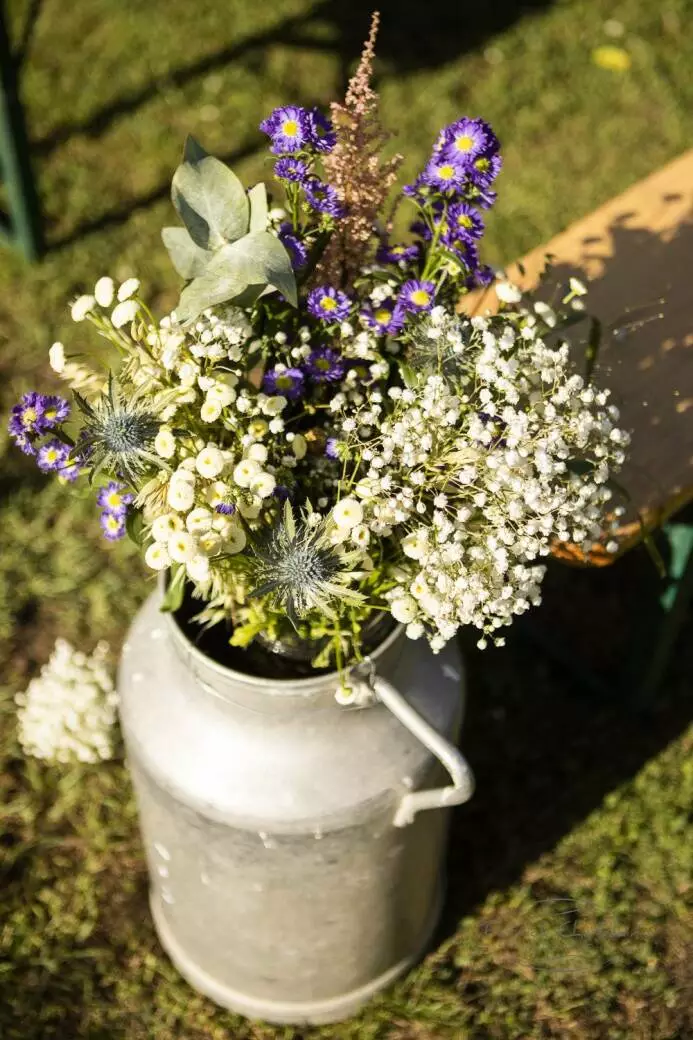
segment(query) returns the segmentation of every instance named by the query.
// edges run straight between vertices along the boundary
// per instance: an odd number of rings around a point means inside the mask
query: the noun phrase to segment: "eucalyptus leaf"
[[[234,262],[241,266],[246,276],[247,284],[257,284],[261,282],[273,287],[282,293],[289,303],[296,307],[298,302],[295,277],[288,252],[278,238],[268,231],[254,231],[227,248],[234,251]]]
[[[194,139],[188,138],[185,151],[185,160],[175,171],[172,184],[172,201],[195,244],[203,249],[218,249],[226,243],[237,240],[247,232],[249,224],[250,204],[245,190],[241,182],[232,171],[219,160],[207,154]]]
[[[186,571],[184,566],[180,565],[174,565],[171,570],[171,576],[166,589],[160,608],[162,612],[175,612],[181,607],[184,595],[184,583]]]
[[[250,223],[249,228],[250,232],[266,230],[268,222],[268,204],[266,187],[264,183],[260,182],[247,191],[250,205]]]
[[[203,273],[210,257],[209,252],[196,245],[185,228],[179,227],[166,227],[161,232],[162,239],[175,269],[184,279],[189,280]]]

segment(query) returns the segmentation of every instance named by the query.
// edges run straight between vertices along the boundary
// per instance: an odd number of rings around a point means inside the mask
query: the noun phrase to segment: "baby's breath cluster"
[[[74,401],[29,391],[13,409],[8,428],[19,449],[65,482],[88,476],[106,538],[133,537],[152,573],[166,572],[166,608],[176,610],[186,595],[200,600],[199,621],[226,624],[233,643],[300,641],[318,648],[315,665],[341,664],[363,654],[367,632],[388,616],[438,651],[463,624],[478,627],[482,644],[539,599],[544,559],[556,540],[588,548],[604,535],[614,515],[611,480],[623,462],[627,440],[606,390],[596,388],[565,337],[584,309],[584,287],[573,279],[555,309],[499,281],[499,313],[468,319],[457,314],[461,295],[494,279],[478,253],[502,161],[498,139],[482,119],[460,118],[439,132],[424,170],[398,197],[412,217],[404,240],[395,242],[372,213],[377,193],[364,194],[365,174],[353,145],[354,121],[334,124],[317,110],[290,105],[277,108],[262,124],[274,158],[275,201],[261,184],[246,190],[233,173],[190,138],[171,193],[184,226],[165,228],[163,240],[186,284],[174,312],[158,319],[149,311],[134,277],[119,284],[106,275],[71,305],[74,322],[91,325],[110,346],[108,365],[92,368],[58,342],[49,349],[52,369],[73,392]],[[377,98],[368,85],[372,40],[350,97],[355,119],[362,94],[371,119]]]
[[[58,639],[48,663],[44,665],[39,676],[31,680],[25,692],[17,694],[19,739],[25,753],[48,761],[93,763],[111,758],[113,753],[113,728],[116,716],[117,696],[107,663],[108,645],[100,642],[91,655],[75,650],[65,639]]]

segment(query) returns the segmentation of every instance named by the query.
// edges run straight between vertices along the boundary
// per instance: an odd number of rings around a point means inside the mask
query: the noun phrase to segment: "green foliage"
[[[186,228],[163,228],[162,238],[177,271],[190,282],[183,291],[176,310],[180,322],[189,323],[206,309],[222,303],[246,303],[270,291],[279,290],[294,307],[297,301],[295,278],[288,253],[276,236],[267,231],[268,210],[265,184],[257,184],[247,193],[237,176],[221,162],[207,153],[190,135],[185,144],[184,162],[176,169],[172,184],[172,201]]]

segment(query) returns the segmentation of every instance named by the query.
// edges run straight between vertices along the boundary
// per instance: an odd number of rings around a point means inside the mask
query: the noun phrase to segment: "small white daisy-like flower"
[[[94,296],[85,294],[77,298],[71,306],[71,316],[73,321],[78,322],[82,322],[93,309],[96,302]]]
[[[514,304],[519,302],[522,298],[521,290],[513,284],[507,281],[497,281],[494,286],[498,298],[502,303]]]
[[[350,496],[341,500],[332,510],[332,519],[337,527],[348,531],[360,524],[363,519],[363,507],[357,499]]]
[[[411,622],[415,619],[418,609],[416,602],[411,596],[401,595],[391,601],[390,606],[390,610],[396,621],[406,624]]]
[[[169,429],[161,428],[154,439],[154,449],[159,456],[165,459],[169,459],[175,454],[176,446],[175,438]]]
[[[233,525],[224,542],[224,547],[225,551],[232,555],[240,552],[245,548],[247,540],[245,533],[241,527],[237,525]]]
[[[251,491],[262,499],[269,497],[273,492],[276,486],[276,480],[274,476],[267,472],[260,472],[251,480],[250,487]]]
[[[128,299],[120,303],[116,304],[111,314],[111,322],[115,328],[120,328],[133,321],[136,317],[139,311],[139,305],[136,300]]]
[[[233,477],[234,481],[239,487],[244,488],[250,487],[252,481],[261,471],[260,464],[253,459],[246,458],[236,465],[233,472]]]
[[[119,287],[117,295],[118,300],[122,302],[128,300],[138,291],[140,284],[139,280],[133,277],[125,280]]]
[[[224,455],[220,449],[214,446],[206,446],[196,457],[195,464],[197,471],[200,475],[209,479],[213,479],[223,472],[225,464]]]
[[[203,422],[209,423],[213,423],[220,417],[222,409],[222,405],[219,400],[207,398],[201,407],[200,412],[200,416]]]
[[[115,291],[114,283],[111,278],[106,276],[99,279],[96,283],[94,290],[94,296],[98,305],[105,308],[110,307],[113,300]]]
[[[266,446],[258,443],[254,443],[247,449],[246,457],[254,460],[261,465],[267,461],[268,455],[268,450]]]
[[[197,543],[193,536],[185,531],[181,531],[171,535],[168,542],[168,551],[172,560],[181,563],[186,563],[193,559],[198,553]]]
[[[175,513],[168,513],[158,517],[152,522],[151,529],[152,535],[155,541],[167,543],[169,538],[172,533],[183,530],[183,520]]]
[[[167,545],[162,542],[154,541],[147,549],[145,553],[145,562],[151,569],[158,571],[166,569],[170,565],[171,560]]]
[[[210,574],[210,564],[208,559],[205,555],[199,554],[186,561],[186,571],[189,577],[194,581],[202,583],[206,582],[209,578]]]
[[[212,512],[204,507],[196,507],[190,512],[186,518],[185,525],[188,531],[194,535],[200,535],[206,533],[211,529],[214,516]]]
[[[187,512],[193,507],[195,494],[194,487],[189,481],[180,478],[171,480],[167,494],[167,501],[171,508],[179,512]]]
[[[49,348],[49,363],[53,371],[59,374],[64,371],[66,362],[64,346],[61,342],[57,341]]]

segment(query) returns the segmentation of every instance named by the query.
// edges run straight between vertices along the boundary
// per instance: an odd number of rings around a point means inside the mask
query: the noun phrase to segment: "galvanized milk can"
[[[466,762],[453,745],[462,717],[462,668],[454,645],[435,657],[423,643],[408,641],[399,627],[388,636],[355,675],[363,707],[343,707],[335,699],[338,681],[336,673],[289,681],[261,679],[221,666],[198,650],[172,616],[160,613],[160,593],[149,598],[134,622],[124,648],[119,677],[122,722],[151,878],[151,908],[161,942],[189,984],[219,1003],[245,1015],[279,1023],[322,1023],[346,1018],[422,956],[437,922],[442,901],[447,808],[470,798],[473,780]]]

